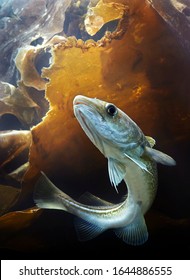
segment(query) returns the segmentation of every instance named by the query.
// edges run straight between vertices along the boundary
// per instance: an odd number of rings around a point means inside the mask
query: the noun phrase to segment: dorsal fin
[[[153,140],[153,138],[149,136],[145,136],[151,147],[151,149],[154,145],[155,147],[156,142],[154,138]]]
[[[92,239],[101,234],[105,229],[96,225],[92,224],[91,223],[79,218],[75,218],[74,221],[74,223],[78,238],[79,241],[87,241]]]
[[[176,165],[176,164],[175,160],[171,157],[162,152],[159,151],[155,149],[153,149],[149,147],[145,147],[145,154],[150,158],[161,164],[166,165],[172,166]]]
[[[130,245],[131,245],[135,246],[144,244],[148,239],[148,233],[146,224],[143,216],[140,210],[137,216],[132,223],[126,226],[127,227],[119,228],[114,230],[115,234],[125,242]]]

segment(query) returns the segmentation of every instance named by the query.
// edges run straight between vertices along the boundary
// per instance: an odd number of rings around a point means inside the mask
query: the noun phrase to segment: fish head
[[[150,137],[145,137],[142,131],[130,117],[113,104],[94,98],[90,98],[80,95],[79,95],[74,98],[73,104],[75,116],[86,134],[92,142],[104,155],[108,160],[108,168],[110,180],[116,189],[117,185],[124,179],[126,172],[126,167],[131,160],[137,167],[153,176],[152,173],[155,168],[155,162],[167,165],[175,165],[175,161],[170,156],[151,148],[155,143],[154,139]]]
[[[123,111],[118,108],[113,104],[94,98],[89,98],[81,95],[77,95],[74,99],[73,104],[74,109],[74,113],[81,126],[86,134],[96,147],[103,153],[106,158],[111,157],[116,159],[120,159],[123,154],[128,150],[134,149],[141,144],[144,140],[144,136],[142,132],[129,116],[126,115]]]

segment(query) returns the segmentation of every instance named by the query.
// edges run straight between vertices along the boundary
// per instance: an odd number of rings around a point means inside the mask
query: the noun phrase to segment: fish
[[[167,165],[172,166],[176,164],[175,160],[171,157],[152,148],[155,144],[155,140],[148,136],[146,137],[136,123],[126,114],[113,104],[94,98],[89,98],[82,95],[77,95],[73,101],[74,114],[81,127],[92,142],[98,149],[108,160],[108,170],[110,181],[117,191],[117,187],[123,179],[126,184],[127,190],[127,194],[120,202],[115,204],[104,200],[88,192],[84,193],[77,202],[54,185],[43,172],[36,183],[34,194],[34,200],[37,206],[44,209],[57,209],[65,211],[75,215],[74,223],[79,241],[85,241],[90,240],[107,230],[112,229],[118,237],[126,243],[130,245],[136,246],[144,244],[148,239],[148,231],[144,217],[145,213],[149,210],[154,200],[157,189],[157,162]]]

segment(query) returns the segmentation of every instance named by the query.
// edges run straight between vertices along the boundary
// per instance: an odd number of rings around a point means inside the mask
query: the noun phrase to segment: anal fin
[[[89,192],[86,192],[80,196],[79,201],[81,203],[93,206],[113,206],[113,204],[98,197],[94,195]]]
[[[126,243],[130,245],[136,246],[144,244],[148,239],[148,234],[147,227],[143,216],[140,212],[133,222],[125,227],[116,229],[114,231],[116,235],[120,238]]]
[[[102,233],[105,229],[79,218],[75,218],[74,221],[75,227],[77,234],[79,242],[80,241],[87,241],[92,239],[96,237]]]

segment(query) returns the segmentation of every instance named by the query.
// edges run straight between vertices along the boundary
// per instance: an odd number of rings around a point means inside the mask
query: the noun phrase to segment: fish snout
[[[82,95],[79,95],[75,96],[75,97],[73,101],[73,106],[84,104],[82,105],[88,105],[90,98],[86,97]]]

